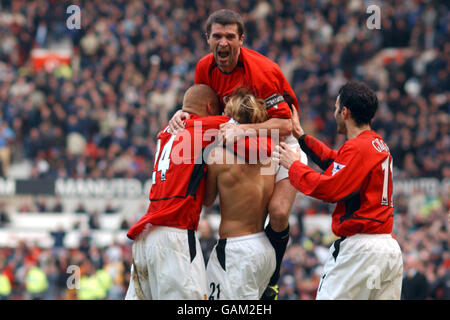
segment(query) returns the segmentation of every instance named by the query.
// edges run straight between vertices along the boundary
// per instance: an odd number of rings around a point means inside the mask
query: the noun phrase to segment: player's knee
[[[273,194],[268,206],[270,221],[271,225],[275,231],[279,232],[285,229],[288,225],[290,211],[296,195],[296,190],[290,185],[289,180],[285,179],[277,183]]]
[[[272,227],[275,231],[279,232],[283,230],[287,227],[289,219],[290,207],[291,206],[287,206],[281,202],[279,202],[275,201],[269,205],[269,211],[270,223]]]

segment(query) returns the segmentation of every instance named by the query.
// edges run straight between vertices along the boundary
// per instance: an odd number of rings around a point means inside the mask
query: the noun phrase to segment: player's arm
[[[292,128],[290,119],[272,118],[262,123],[246,124],[240,124],[238,125],[230,123],[225,123],[220,126],[220,134],[222,138],[226,141],[233,141],[234,139],[238,140],[243,137],[261,136],[265,136],[274,138],[278,136],[279,138],[286,136],[290,134]]]
[[[274,75],[274,79],[279,79],[280,82],[276,88],[265,88],[266,92],[272,92],[269,96],[265,98],[265,102],[269,118],[266,122],[251,124],[241,124],[238,126],[229,124],[221,126],[221,134],[227,142],[233,135],[238,137],[256,135],[266,135],[270,137],[278,137],[280,138],[288,136],[292,133],[292,129],[291,110],[284,96],[283,87],[283,82],[288,86],[287,82],[280,71]],[[294,109],[298,108],[298,103],[295,94],[292,98],[289,93],[289,102],[293,104]]]
[[[241,127],[244,131],[249,133],[256,132],[257,136],[261,134],[263,129],[266,132],[268,136],[272,137],[274,133],[273,134],[273,130],[278,130],[279,137],[284,137],[289,135],[292,131],[292,125],[290,119],[276,118],[272,118],[264,122],[252,124],[242,124]]]
[[[218,147],[213,149],[212,149],[209,155],[207,160],[208,166],[205,185],[205,194],[203,204],[208,207],[212,205],[216,198],[218,193],[217,182],[217,178],[219,174],[220,170],[220,160],[223,159],[223,147]]]
[[[289,179],[292,185],[298,190],[306,195],[328,202],[336,202],[344,199],[358,190],[367,174],[367,170],[363,160],[359,151],[356,147],[349,145],[343,146],[340,152],[330,167],[322,174],[315,171],[297,160],[298,156],[284,143],[280,143],[280,148],[277,149],[280,155],[280,163],[289,158],[293,160],[290,165],[286,166],[286,161],[283,165],[289,168]]]
[[[323,170],[326,170],[333,162],[337,156],[337,151],[332,149],[327,146],[322,142],[310,135],[304,134],[298,140],[300,146],[309,158]]]
[[[294,137],[298,139],[298,142],[301,148],[313,161],[315,163],[323,170],[327,169],[337,156],[337,151],[333,150],[317,139],[310,135],[305,134],[304,130],[301,126],[297,111],[296,112],[295,106],[292,106],[292,115],[291,120],[292,126],[292,130]]]

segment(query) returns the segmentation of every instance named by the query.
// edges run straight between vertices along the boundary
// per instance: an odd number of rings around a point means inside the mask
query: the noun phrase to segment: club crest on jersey
[[[335,174],[340,170],[345,167],[345,165],[337,163],[338,162],[333,162],[333,166],[332,173],[333,177],[334,175]]]

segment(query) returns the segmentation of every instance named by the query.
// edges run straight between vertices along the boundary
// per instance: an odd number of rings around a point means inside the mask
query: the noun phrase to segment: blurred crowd
[[[114,243],[110,246],[102,248],[92,245],[90,236],[86,235],[81,241],[78,248],[69,249],[56,242],[54,248],[44,249],[36,245],[23,242],[15,248],[0,248],[0,299],[38,299],[57,300],[64,299],[95,300],[99,299],[120,300],[124,298],[129,281],[131,265],[131,246]],[[7,278],[9,282],[9,291],[2,283],[2,276]]]
[[[367,3],[361,0],[303,1],[230,0],[126,1],[6,1],[1,2],[0,19],[0,151],[3,176],[7,176],[11,164],[25,159],[32,162],[31,177],[50,178],[79,177],[134,177],[146,179],[150,176],[155,145],[154,137],[180,106],[185,89],[193,83],[194,69],[198,60],[208,52],[204,31],[204,23],[210,12],[223,7],[233,8],[242,13],[247,30],[244,44],[278,62],[300,101],[300,113],[307,131],[326,139],[331,146],[343,143],[336,135],[332,112],[338,88],[349,78],[364,80],[378,92],[381,109],[373,124],[390,146],[398,173],[401,177],[438,176],[450,177],[448,170],[450,142],[448,138],[450,30],[448,7],[441,1],[401,0],[380,2],[381,29],[368,29],[366,22],[370,15],[366,13]],[[45,68],[35,72],[31,60],[31,49],[55,45],[66,42],[73,52],[70,66],[61,66],[48,73]],[[76,3],[80,7],[81,29],[69,30],[66,26],[66,6]],[[385,48],[402,48],[402,52],[390,57],[379,57]]]
[[[180,106],[184,92],[193,82],[195,65],[200,58],[209,52],[204,35],[204,23],[210,12],[225,7],[235,9],[243,15],[247,30],[244,45],[260,52],[279,64],[299,99],[301,120],[306,132],[311,133],[333,146],[343,144],[343,136],[337,136],[333,115],[334,103],[339,87],[351,78],[365,81],[377,92],[381,106],[372,125],[385,139],[394,157],[394,173],[397,178],[432,177],[450,178],[450,139],[448,134],[450,51],[450,29],[448,5],[441,1],[410,0],[376,1],[381,10],[381,29],[368,29],[366,22],[370,15],[365,11],[370,2],[361,0],[288,0],[174,0],[104,1],[0,0],[0,151],[0,176],[7,177],[13,165],[25,161],[32,163],[28,178],[112,178],[119,177],[148,179],[151,175],[156,135]],[[109,248],[94,248],[87,239],[79,249],[42,249],[29,245],[0,249],[0,275],[5,273],[13,286],[8,298],[80,298],[76,289],[67,290],[68,266],[77,265],[92,287],[101,288],[90,297],[121,299],[129,279],[131,253],[129,246],[114,245]],[[395,232],[404,252],[405,264],[404,298],[448,298],[449,264],[447,234],[448,195],[422,200],[423,206],[410,205],[424,194],[408,198],[399,196],[396,203]],[[291,224],[291,240],[282,268],[280,299],[313,299],[317,289],[321,268],[333,236],[319,232],[307,233],[302,228],[302,216],[316,212],[330,212],[329,206],[312,202],[310,207],[296,206],[292,216],[297,223]],[[52,70],[33,70],[31,49],[68,46],[73,52],[70,66],[60,66]],[[66,26],[66,8],[73,4],[79,5],[81,12],[81,29],[69,30]],[[26,274],[34,267],[41,269],[34,278],[42,279],[42,295],[27,289]],[[214,243],[211,233],[205,232],[202,242],[206,255]]]
[[[0,248],[0,299],[103,299],[120,300],[124,298],[129,283],[132,260],[131,241],[123,244],[113,243],[109,246],[100,248],[92,243],[92,237],[86,232],[77,248],[64,248],[65,231],[59,230],[51,233],[55,241],[52,248],[41,248],[34,244],[24,242],[13,248]],[[394,235],[402,248],[404,263],[404,272],[402,294],[402,299],[412,300],[435,299],[450,300],[450,255],[448,239],[448,213],[450,209],[450,202],[448,196],[425,197],[422,193],[417,193],[411,197],[400,195],[395,198],[397,204],[394,221]],[[325,233],[317,229],[304,230],[304,216],[328,212],[327,205],[312,199],[307,199],[302,207],[295,208],[294,218],[290,224],[290,241],[281,269],[279,300],[314,299],[318,288],[321,272],[331,244],[336,238],[330,233]],[[198,230],[203,253],[206,262],[216,241],[216,236],[207,219],[201,219]],[[6,278],[10,288],[6,292],[2,283]]]

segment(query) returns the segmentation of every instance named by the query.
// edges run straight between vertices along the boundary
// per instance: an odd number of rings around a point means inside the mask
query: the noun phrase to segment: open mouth
[[[220,50],[219,52],[218,50],[218,55],[221,59],[225,59],[229,57],[230,53],[228,50]]]

